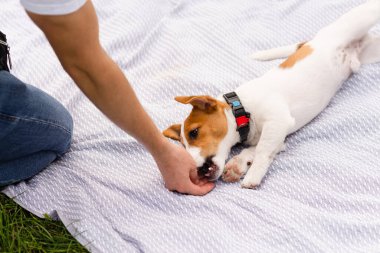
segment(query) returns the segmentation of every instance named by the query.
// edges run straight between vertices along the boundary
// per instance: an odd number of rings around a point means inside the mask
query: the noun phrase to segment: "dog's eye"
[[[189,132],[189,138],[193,140],[197,138],[198,136],[199,128],[196,128],[192,130]]]

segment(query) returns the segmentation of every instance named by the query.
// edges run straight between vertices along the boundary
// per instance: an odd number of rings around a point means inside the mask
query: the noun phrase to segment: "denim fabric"
[[[6,71],[0,71],[0,186],[11,184],[23,180],[27,179],[35,175],[66,152],[70,145],[71,141],[73,124],[72,119],[68,111],[56,100],[44,92],[32,86],[22,82]]]

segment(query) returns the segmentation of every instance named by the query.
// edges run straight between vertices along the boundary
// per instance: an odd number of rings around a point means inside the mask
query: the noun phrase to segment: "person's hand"
[[[166,188],[172,191],[194,195],[204,195],[211,191],[215,186],[214,182],[210,182],[206,179],[200,179],[197,174],[197,168],[194,161],[190,155],[183,147],[175,145],[167,140],[166,139],[163,145],[160,153],[154,156],[154,157],[163,177],[165,184]]]

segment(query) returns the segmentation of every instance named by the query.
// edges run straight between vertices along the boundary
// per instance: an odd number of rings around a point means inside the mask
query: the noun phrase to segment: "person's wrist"
[[[158,159],[163,155],[168,152],[169,146],[170,148],[170,142],[161,134],[155,138],[151,141],[150,146],[148,149],[152,156],[156,159]]]

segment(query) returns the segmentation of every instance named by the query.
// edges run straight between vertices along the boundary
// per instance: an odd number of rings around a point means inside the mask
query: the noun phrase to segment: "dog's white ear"
[[[171,126],[162,132],[164,136],[177,141],[181,141],[180,140],[181,124],[176,124]]]
[[[211,108],[215,108],[217,104],[217,100],[209,96],[177,96],[179,97],[175,97],[175,100],[183,104],[190,104],[202,110],[206,110]]]

